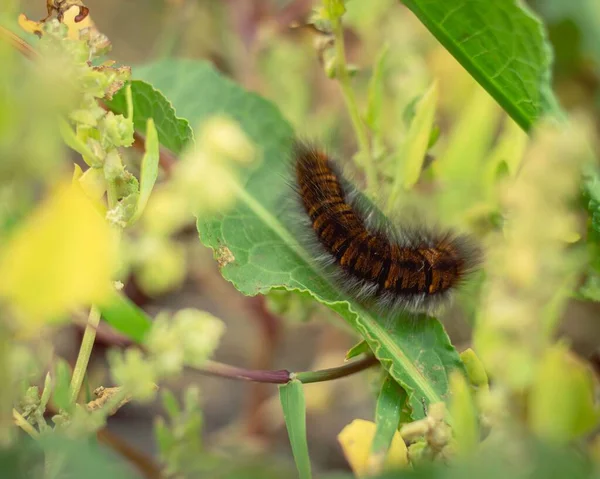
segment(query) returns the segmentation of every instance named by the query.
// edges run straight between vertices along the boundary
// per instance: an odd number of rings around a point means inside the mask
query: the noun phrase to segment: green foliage
[[[402,410],[405,405],[407,394],[398,384],[395,380],[388,375],[386,375],[381,387],[377,401],[375,416],[376,431],[371,444],[370,455],[368,461],[368,468],[376,471],[381,470],[394,435],[396,433],[402,418]]]
[[[547,43],[541,22],[521,3],[514,0],[502,0],[483,4],[466,0],[455,0],[443,2],[432,2],[421,0],[402,0],[438,40],[496,100],[524,130],[530,130],[536,121],[547,115],[556,116],[560,111],[550,85],[552,53]]]
[[[405,95],[416,100],[402,108],[408,127],[398,140],[388,141],[402,114],[390,121],[387,95],[390,79],[398,80],[397,37],[377,47],[371,77],[354,75],[345,60],[344,0],[324,0],[316,15],[319,25],[334,31],[319,54],[325,74],[338,81],[359,147],[355,165],[366,175],[370,195],[387,203],[386,212],[395,212],[400,200],[440,188],[437,205],[442,220],[465,225],[491,247],[490,262],[459,301],[474,326],[474,347],[458,355],[438,318],[423,315],[382,317],[338,289],[302,242],[290,186],[289,147],[295,133],[274,104],[240,87],[204,62],[171,58],[136,67],[130,82],[127,68],[91,67],[110,43],[93,28],[73,35],[76,22],[29,22],[44,32],[37,53],[63,67],[17,88],[24,74],[21,65],[0,46],[0,61],[9,73],[0,79],[0,156],[8,158],[0,168],[0,239],[13,239],[32,259],[28,267],[38,278],[60,254],[40,252],[45,242],[55,247],[61,234],[73,241],[75,228],[90,218],[103,218],[98,233],[81,239],[87,256],[64,255],[62,283],[81,284],[99,263],[110,269],[96,295],[65,299],[50,316],[66,316],[76,307],[93,304],[73,376],[66,361],[59,359],[40,387],[25,383],[18,401],[13,401],[10,376],[24,370],[7,361],[6,387],[14,422],[32,437],[50,477],[130,477],[129,472],[88,440],[123,401],[152,399],[160,381],[180,374],[184,367],[204,368],[223,334],[223,323],[209,313],[190,309],[159,313],[154,321],[121,292],[120,279],[134,273],[145,292],[158,294],[183,281],[186,265],[174,235],[195,215],[201,242],[212,249],[223,277],[244,295],[270,294],[279,314],[306,317],[320,304],[337,313],[361,340],[347,355],[347,359],[373,352],[385,375],[377,397],[373,440],[362,451],[368,471],[379,473],[398,438],[413,467],[383,477],[593,477],[597,470],[568,447],[594,431],[600,421],[594,379],[589,370],[553,340],[557,320],[577,282],[584,241],[588,251],[587,277],[578,298],[600,299],[600,194],[597,165],[587,162],[582,184],[588,217],[588,238],[578,241],[571,202],[579,166],[591,157],[584,125],[576,120],[561,132],[543,127],[530,141],[519,127],[531,133],[543,117],[562,115],[550,86],[551,53],[540,21],[517,0],[491,2],[403,0],[405,4],[484,89],[471,87],[456,112],[447,107],[439,79],[428,78]],[[180,404],[171,392],[162,394],[168,420],[156,419],[156,436],[166,476],[252,477],[242,460],[234,467],[204,451],[199,392],[191,387]],[[109,352],[110,372],[118,387],[86,404],[76,404],[101,315],[113,328],[144,347]],[[87,164],[85,172],[76,166],[71,183],[92,207],[83,210],[51,208],[52,230],[25,229],[38,195],[52,189],[54,178],[64,179],[56,160],[62,153],[59,137]],[[300,479],[312,477],[306,430],[306,405],[302,382],[326,377],[327,373],[279,373],[294,380],[279,386],[279,399]],[[373,28],[387,14],[383,3],[362,8],[357,24]],[[296,124],[304,120],[312,97],[304,90],[292,104]],[[20,459],[6,448],[0,462],[13,478],[20,474]],[[24,298],[59,297],[60,286],[40,284]],[[1,325],[12,337],[0,346],[0,361],[15,354],[10,320]],[[48,326],[46,317],[14,326],[21,335]],[[134,142],[134,130],[145,138],[142,160],[126,151]],[[16,307],[13,296],[3,293],[0,312],[12,320]],[[160,176],[161,147],[180,157]],[[69,92],[55,104],[44,95],[28,97],[47,88]],[[108,253],[108,225],[122,251]],[[50,403],[60,409],[50,425],[44,416]],[[106,247],[106,256],[94,258],[94,239]],[[256,477],[278,477],[270,469],[256,468]],[[269,51],[276,60],[300,49]],[[359,88],[362,81],[367,107],[361,112]],[[10,276],[15,268],[6,268],[9,286],[22,292]],[[131,162],[139,162],[139,177],[127,169]],[[427,152],[435,147],[437,157],[430,168]],[[13,258],[12,250],[0,243],[0,254]],[[561,15],[578,16],[550,1]],[[292,69],[281,78],[302,75],[302,68]],[[303,82],[277,89],[289,94]],[[598,25],[584,23],[588,38]],[[267,65],[273,75],[280,66]],[[80,195],[67,198],[78,205]]]
[[[285,122],[273,107],[255,95],[244,91],[219,75],[205,64],[172,60],[138,69],[135,74],[156,85],[171,99],[179,114],[190,113],[189,121],[196,124],[212,114],[225,113],[236,120],[256,145],[262,150],[263,162],[244,179],[237,192],[238,202],[232,210],[212,218],[201,215],[197,221],[201,240],[217,252],[225,245],[235,259],[221,269],[221,273],[245,295],[263,294],[274,288],[307,292],[339,313],[364,335],[375,353],[389,370],[393,377],[409,390],[415,417],[422,417],[422,397],[428,402],[437,402],[444,399],[448,390],[448,371],[462,366],[443,329],[436,320],[424,317],[418,320],[392,319],[393,327],[387,329],[382,319],[365,310],[352,299],[341,296],[314,265],[310,256],[294,238],[295,232],[291,223],[287,223],[281,207],[291,203],[288,199],[291,192],[286,181],[289,171],[284,159],[289,155],[288,148],[290,132]],[[178,79],[184,74],[191,79],[182,83]],[[203,94],[198,94],[198,85],[205,85],[202,90]]]
[[[103,318],[115,329],[136,342],[142,342],[151,327],[151,322],[148,316],[129,299],[122,295],[116,292],[112,292],[105,301],[99,307]]]
[[[157,131],[160,144],[178,154],[182,152],[184,148],[193,138],[192,130],[188,121],[178,116],[169,100],[158,90],[150,84],[140,80],[134,80],[130,83],[133,108],[133,123],[137,131],[145,132],[148,119],[152,118]],[[120,89],[107,104],[112,111],[126,115],[128,106],[125,89]]]
[[[306,411],[303,387],[302,383],[297,380],[293,380],[288,383],[279,387],[279,394],[283,412],[294,457],[298,471],[299,479],[310,479],[312,476],[306,436]]]

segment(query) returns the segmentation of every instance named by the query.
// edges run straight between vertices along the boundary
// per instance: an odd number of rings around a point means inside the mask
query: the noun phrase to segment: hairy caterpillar
[[[332,160],[325,154],[312,146],[296,141],[293,151],[295,183],[294,187],[304,218],[310,227],[312,240],[319,252],[317,259],[323,266],[334,273],[336,283],[349,294],[362,302],[373,303],[378,311],[393,313],[399,310],[414,312],[431,312],[441,305],[464,279],[480,262],[480,250],[468,236],[422,228],[408,227],[396,227],[373,208],[366,207],[358,192],[342,175]]]

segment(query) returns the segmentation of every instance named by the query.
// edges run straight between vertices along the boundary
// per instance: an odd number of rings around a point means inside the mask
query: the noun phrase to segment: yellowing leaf
[[[364,476],[367,472],[367,462],[376,429],[376,423],[360,419],[356,419],[342,430],[338,436],[338,440],[343,450],[344,454],[354,473],[359,477]],[[407,450],[406,446],[400,434],[396,432],[393,438],[384,467],[387,469],[392,468],[398,468],[404,466],[408,463]]]
[[[25,32],[35,34],[39,36],[43,33],[42,32],[43,22],[39,22],[31,20],[21,13],[18,17],[18,24]]]
[[[531,426],[535,433],[547,440],[557,441],[565,443],[594,429],[598,424],[600,417],[599,411],[594,402],[594,380],[591,372],[586,365],[569,355],[567,348],[562,345],[556,345],[547,351],[540,365],[529,400],[529,418]]]
[[[70,185],[61,185],[35,210],[10,239],[0,252],[0,269],[3,273],[0,279],[0,295],[8,301],[28,329],[65,314],[73,307],[101,300],[108,290],[113,269],[115,249],[111,229],[80,190]]]
[[[69,30],[68,34],[70,39],[78,40],[80,37],[80,32],[85,29],[96,27],[88,14],[87,8],[82,6],[82,2],[69,2],[73,4],[67,9],[63,8],[64,12],[62,22],[67,26]],[[86,10],[81,11],[83,7]]]

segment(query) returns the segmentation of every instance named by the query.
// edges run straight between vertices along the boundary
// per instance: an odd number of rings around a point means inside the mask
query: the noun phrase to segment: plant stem
[[[97,328],[99,324],[101,315],[99,310],[96,306],[92,306],[89,313],[88,322],[86,327],[73,373],[70,386],[70,404],[74,404],[78,397],[85,375],[95,340]]]
[[[373,192],[377,190],[377,172],[372,157],[367,129],[360,115],[354,92],[350,84],[350,78],[347,70],[343,32],[343,29],[340,17],[332,21],[333,32],[335,37],[336,53],[336,75],[340,85],[342,92],[352,123],[359,146],[359,154],[361,158],[364,169],[366,178],[367,188],[368,192]]]
[[[10,31],[4,27],[0,26],[0,38],[11,44],[15,49],[28,58],[33,59],[37,57],[38,53],[26,42]]]
[[[15,424],[18,426],[29,435],[35,439],[39,439],[39,432],[20,414],[17,410],[13,408],[12,413]]]
[[[378,360],[373,355],[369,355],[364,358],[339,367],[321,370],[296,373],[294,378],[305,384],[332,380],[347,376],[364,370],[378,364]]]
[[[254,370],[236,367],[213,361],[207,361],[204,366],[195,370],[203,374],[239,380],[243,380],[276,384],[286,384],[290,379],[291,373],[287,370]]]
[[[370,355],[367,357],[339,367],[316,371],[309,371],[296,373],[292,373],[287,370],[253,370],[236,367],[213,361],[207,361],[202,368],[196,368],[197,371],[204,374],[232,379],[277,384],[284,384],[288,382],[292,379],[297,379],[304,383],[322,382],[336,379],[356,373],[378,364],[378,360],[374,356]]]

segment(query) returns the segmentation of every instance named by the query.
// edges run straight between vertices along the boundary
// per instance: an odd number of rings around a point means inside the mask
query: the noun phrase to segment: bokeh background
[[[112,58],[123,64],[134,66],[172,55],[206,60],[238,83],[274,102],[299,135],[320,141],[343,158],[356,152],[356,144],[337,82],[327,77],[318,51],[322,37],[308,28],[301,28],[318,0],[88,0],[86,4],[99,30],[105,33],[113,43]],[[339,365],[356,340],[329,311],[282,295],[271,298],[245,298],[220,277],[211,253],[199,243],[193,223],[176,237],[185,266],[159,290],[148,286],[148,279],[177,267],[150,248],[146,259],[127,284],[127,294],[151,313],[167,308],[193,307],[207,310],[224,320],[228,328],[215,359],[247,368],[305,370]],[[387,44],[388,54],[384,73],[385,99],[382,114],[382,142],[395,146],[406,132],[405,112],[435,77],[440,81],[440,106],[438,114],[442,145],[474,83],[406,8],[397,0],[349,0],[345,36],[348,60],[356,69],[352,80],[361,105],[365,105],[369,81],[376,58]],[[201,387],[205,445],[208,449],[233,455],[239,463],[247,463],[246,472],[260,478],[293,476],[294,468],[275,386],[237,382],[190,373],[169,385],[177,393],[193,382]],[[594,0],[539,0],[528,3],[546,23],[555,54],[554,79],[557,95],[567,111],[586,111],[600,127],[600,5]],[[374,391],[364,386],[377,379],[375,370],[332,382],[307,386],[308,440],[312,462],[317,471],[348,470],[335,437],[354,418],[373,419]],[[113,443],[151,457],[156,451],[152,430],[152,416],[162,413],[159,403],[148,406],[128,405],[108,421]],[[599,308],[593,304],[571,301],[560,330],[582,357],[593,357],[600,342]],[[99,333],[90,374],[90,383],[109,384],[103,356],[107,348],[126,343],[120,336],[104,326]],[[451,310],[443,318],[451,338],[460,350],[469,345],[469,319]],[[83,329],[72,325],[55,336],[58,349],[74,362]],[[22,0],[22,11],[34,19],[45,17],[44,0]]]

